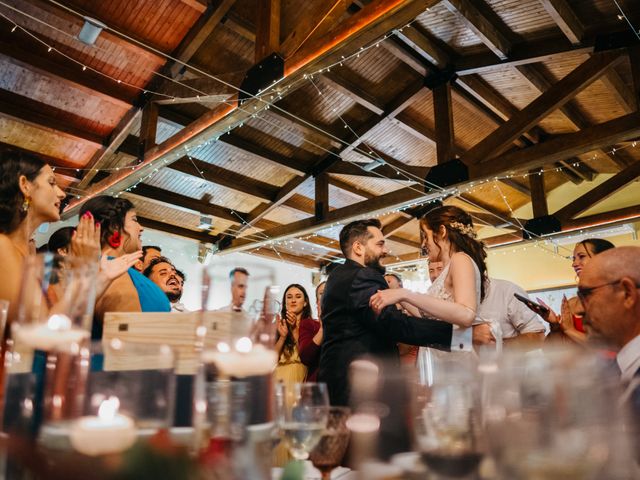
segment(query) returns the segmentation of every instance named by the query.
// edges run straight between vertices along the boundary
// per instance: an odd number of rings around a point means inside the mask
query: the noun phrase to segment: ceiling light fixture
[[[88,17],[84,17],[84,25],[79,33],[77,38],[82,42],[90,46],[94,45],[99,35],[104,28],[106,28],[106,25],[99,21],[95,19]]]

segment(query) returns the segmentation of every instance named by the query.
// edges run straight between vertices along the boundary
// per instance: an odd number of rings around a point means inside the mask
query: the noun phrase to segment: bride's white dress
[[[471,327],[465,328],[454,325],[453,329],[451,345],[451,352],[447,352],[427,347],[421,347],[418,356],[418,366],[420,377],[422,382],[429,385],[433,383],[438,370],[437,365],[438,361],[446,361],[475,362],[476,357],[473,348]],[[454,302],[453,293],[446,288],[445,283],[449,273],[451,262],[449,262],[438,277],[434,281],[427,291],[427,294],[436,298],[450,302]],[[480,304],[481,290],[481,275],[476,263],[472,261],[474,267],[476,292],[476,312]]]

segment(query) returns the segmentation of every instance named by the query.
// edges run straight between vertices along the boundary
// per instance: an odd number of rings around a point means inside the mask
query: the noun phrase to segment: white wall
[[[301,284],[307,291],[311,299],[312,311],[316,314],[315,297],[315,288],[312,283],[312,270],[292,264],[268,259],[250,254],[237,253],[233,254],[209,256],[208,263],[212,266],[213,276],[213,294],[210,300],[210,308],[216,308],[229,304],[231,299],[228,272],[235,267],[245,267],[249,272],[248,293],[245,308],[249,309],[253,302],[262,299],[266,286],[279,285],[282,291],[291,283]],[[145,228],[142,237],[142,245],[156,245],[162,248],[162,253],[170,259],[186,276],[186,282],[182,300],[186,307],[191,310],[199,309],[201,302],[200,292],[201,286],[202,265],[198,263],[198,242]],[[77,217],[64,222],[60,222],[44,227],[35,236],[37,246],[45,243],[53,232],[64,226],[77,224]]]

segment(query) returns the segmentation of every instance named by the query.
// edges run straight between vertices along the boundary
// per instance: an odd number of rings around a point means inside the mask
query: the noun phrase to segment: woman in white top
[[[370,305],[378,312],[388,305],[401,303],[414,315],[419,314],[451,323],[459,328],[454,331],[453,350],[471,350],[471,327],[475,319],[478,307],[484,296],[487,276],[486,255],[484,244],[476,238],[471,216],[463,209],[453,206],[441,206],[428,211],[420,221],[420,230],[423,248],[426,252],[430,262],[443,262],[443,271],[433,283],[427,294],[416,293],[406,289],[392,289],[380,291],[371,297]]]

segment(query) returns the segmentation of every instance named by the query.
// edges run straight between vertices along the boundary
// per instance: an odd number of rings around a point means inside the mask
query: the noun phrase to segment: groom
[[[353,221],[340,231],[340,247],[346,259],[345,263],[337,267],[328,278],[322,302],[324,336],[321,353],[318,380],[327,384],[332,405],[349,405],[349,391],[348,370],[352,361],[363,356],[398,357],[397,343],[435,347],[444,350],[450,350],[452,331],[452,324],[433,320],[416,318],[404,314],[393,305],[387,307],[377,316],[369,305],[369,298],[378,291],[388,288],[380,261],[388,253],[380,222],[376,219]]]

